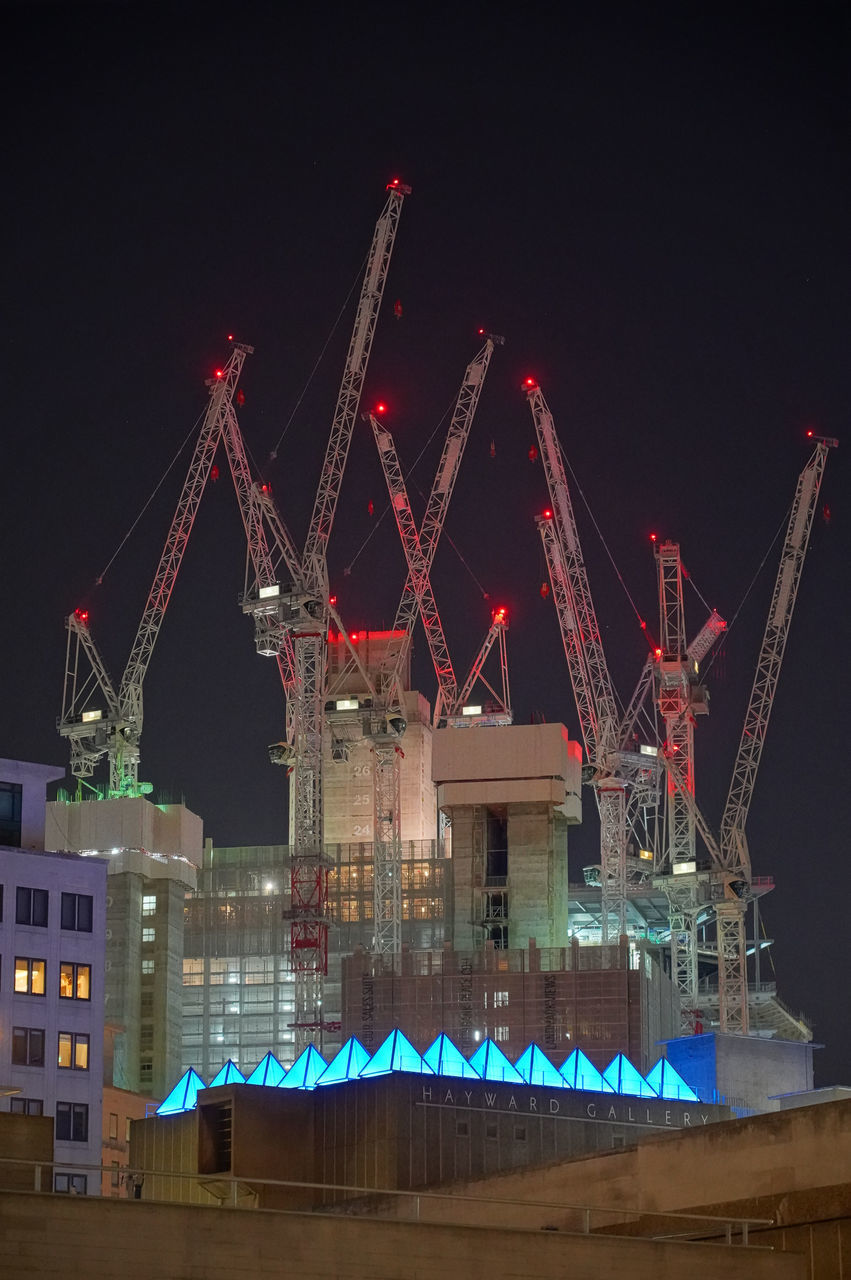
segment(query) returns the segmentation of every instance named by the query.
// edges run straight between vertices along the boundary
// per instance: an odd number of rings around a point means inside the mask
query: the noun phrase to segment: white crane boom
[[[59,725],[60,733],[72,739],[72,766],[85,767],[86,773],[77,776],[90,776],[95,760],[104,754],[108,755],[110,768],[110,793],[117,795],[138,793],[139,746],[143,724],[143,685],[146,674],[226,421],[232,410],[232,401],[245,358],[254,348],[236,342],[225,366],[209,382],[210,400],[154,578],[117,694],[117,706],[109,713],[108,728],[84,747],[83,727],[63,717]],[[105,670],[86,626],[80,629],[73,621],[69,618],[69,631],[75,631],[89,658],[102,689],[106,690],[101,673]],[[79,703],[79,695],[72,690],[70,703]]]
[[[626,931],[627,887],[627,823],[626,780],[619,775],[619,715],[594,607],[570,497],[561,450],[551,414],[538,383],[528,378],[523,385],[534,421],[553,509],[537,521],[545,550],[562,637],[588,760],[594,767],[594,787],[600,816],[601,838],[601,914],[602,942],[608,942],[612,917],[618,937]]]
[[[323,600],[327,595],[327,550],[354,425],[357,415],[377,320],[403,202],[412,189],[395,178],[388,186],[386,204],[376,224],[333,420],[302,559],[304,578],[309,589],[318,592]]]
[[[435,724],[454,707],[457,701],[458,686],[442,625],[430,584],[429,565],[421,546],[404,479],[392,436],[388,429],[380,423],[374,414],[369,414],[370,419],[400,537],[407,561],[412,592],[422,619],[438,683],[434,714]]]

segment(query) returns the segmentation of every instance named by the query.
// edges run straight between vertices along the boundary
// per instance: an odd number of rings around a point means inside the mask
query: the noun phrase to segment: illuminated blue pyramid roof
[[[414,1048],[401,1031],[396,1028],[385,1040],[372,1056],[367,1064],[360,1072],[360,1078],[379,1075],[392,1071],[398,1071],[432,1075],[435,1074],[432,1068]]]
[[[174,1114],[195,1109],[198,1091],[206,1088],[204,1081],[194,1069],[190,1068],[184,1074],[166,1098],[157,1109],[156,1114],[161,1115]]]
[[[598,1092],[615,1092],[613,1086],[607,1082],[582,1051],[577,1048],[569,1056],[560,1068],[560,1072],[568,1087],[583,1091]]]
[[[286,1074],[285,1069],[270,1050],[259,1063],[247,1078],[246,1083],[253,1085],[270,1086],[278,1085]]]
[[[655,1090],[659,1097],[670,1100],[699,1101],[698,1094],[689,1086],[666,1058],[661,1058],[646,1076],[647,1083]]]
[[[515,1064],[516,1068],[526,1083],[541,1086],[567,1088],[567,1084],[563,1077],[552,1064],[537,1044],[531,1043]]]
[[[603,1073],[603,1077],[618,1094],[630,1096],[647,1097],[654,1097],[658,1096],[655,1090],[626,1058],[620,1052],[612,1061]]]
[[[361,1070],[370,1060],[369,1053],[356,1037],[352,1036],[345,1043],[315,1082],[318,1086],[339,1083],[357,1078]]]
[[[436,1075],[455,1076],[465,1078],[480,1078],[478,1071],[471,1065],[445,1033],[441,1033],[428,1048],[423,1055],[423,1060],[432,1070]]]
[[[326,1068],[327,1063],[311,1043],[299,1056],[279,1084],[279,1088],[297,1088],[312,1089]]]
[[[245,1082],[245,1076],[231,1059],[228,1059],[211,1082],[209,1087],[212,1088],[220,1085]]]
[[[469,1061],[483,1079],[513,1083],[524,1083],[523,1077],[509,1061],[493,1040],[487,1038]]]

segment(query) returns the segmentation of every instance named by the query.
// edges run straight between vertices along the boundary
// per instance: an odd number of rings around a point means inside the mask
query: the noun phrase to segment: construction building
[[[114,1033],[112,1082],[117,1088],[161,1099],[181,1064],[184,907],[186,894],[194,888],[203,846],[202,821],[182,804],[156,805],[143,796],[102,799],[93,794],[91,799],[75,801],[60,800],[47,804],[45,839],[47,846],[105,858],[108,868],[105,1009],[107,1023],[119,1029]]]

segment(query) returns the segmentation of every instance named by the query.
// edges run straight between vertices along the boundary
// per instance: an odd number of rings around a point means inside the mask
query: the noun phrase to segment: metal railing
[[[631,1240],[709,1243],[732,1247],[772,1248],[751,1243],[751,1230],[775,1226],[774,1219],[703,1214],[686,1210],[655,1211],[567,1202],[466,1195],[440,1191],[410,1190],[263,1178],[220,1172],[201,1174],[131,1167],[120,1170],[128,1199],[149,1204],[184,1204],[199,1208],[261,1209],[282,1214],[324,1213],[328,1215],[357,1216],[380,1221],[408,1221],[491,1229],[495,1223],[487,1218],[487,1210],[499,1212],[498,1224],[508,1229],[602,1236],[628,1234]],[[92,1173],[100,1190],[103,1175],[114,1175],[116,1168],[107,1165],[0,1157],[0,1193],[68,1194],[54,1191],[54,1172]],[[343,1193],[335,1200],[294,1209],[260,1202],[259,1189]],[[5,1168],[31,1169],[31,1187],[3,1185]],[[529,1225],[529,1210],[546,1210],[546,1216],[570,1215],[570,1226],[551,1222]],[[150,1194],[152,1183],[177,1184],[174,1194]],[[526,1221],[512,1224],[505,1214],[510,1207],[519,1210]],[[642,1230],[640,1235],[628,1230],[632,1224],[644,1227],[654,1221],[659,1229]],[[205,1200],[190,1198],[193,1189],[210,1198]],[[477,1210],[481,1211],[481,1221],[475,1221]]]

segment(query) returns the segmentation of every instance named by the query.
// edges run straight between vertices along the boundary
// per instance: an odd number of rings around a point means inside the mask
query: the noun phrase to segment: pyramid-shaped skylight
[[[621,1052],[612,1061],[603,1073],[603,1077],[618,1094],[629,1096],[648,1097],[658,1097],[655,1090]]]
[[[277,1086],[282,1080],[286,1073],[285,1069],[275,1056],[269,1051],[255,1068],[246,1080],[247,1084],[266,1086]]]
[[[161,1115],[174,1114],[195,1109],[198,1091],[207,1088],[203,1080],[194,1069],[190,1068],[184,1074],[166,1098],[157,1109],[156,1114]]]
[[[568,1087],[566,1082],[559,1072],[548,1059],[541,1048],[532,1042],[514,1065],[526,1083],[540,1086],[564,1088]]]
[[[441,1033],[423,1054],[423,1061],[438,1075],[476,1079],[480,1078],[478,1071],[471,1065],[445,1033]]]
[[[361,1070],[371,1060],[368,1050],[353,1036],[348,1039],[316,1081],[317,1086],[339,1083],[358,1078]]]
[[[602,1075],[581,1050],[577,1048],[569,1056],[560,1069],[560,1073],[569,1087],[583,1091],[598,1092],[614,1092],[613,1086],[603,1079]]]
[[[361,1078],[379,1075],[394,1071],[410,1072],[431,1075],[435,1073],[400,1030],[396,1029],[384,1041],[360,1073]]]
[[[523,1078],[494,1041],[487,1038],[469,1061],[483,1079],[523,1084]]]
[[[670,1100],[678,1100],[694,1102],[700,1101],[697,1095],[666,1058],[661,1058],[646,1076],[647,1083],[655,1090],[659,1097]]]
[[[327,1063],[311,1043],[299,1056],[279,1084],[279,1088],[306,1089],[312,1089],[326,1068]]]
[[[235,1063],[229,1058],[211,1082],[209,1087],[212,1088],[221,1085],[235,1083],[245,1083],[245,1077]]]

